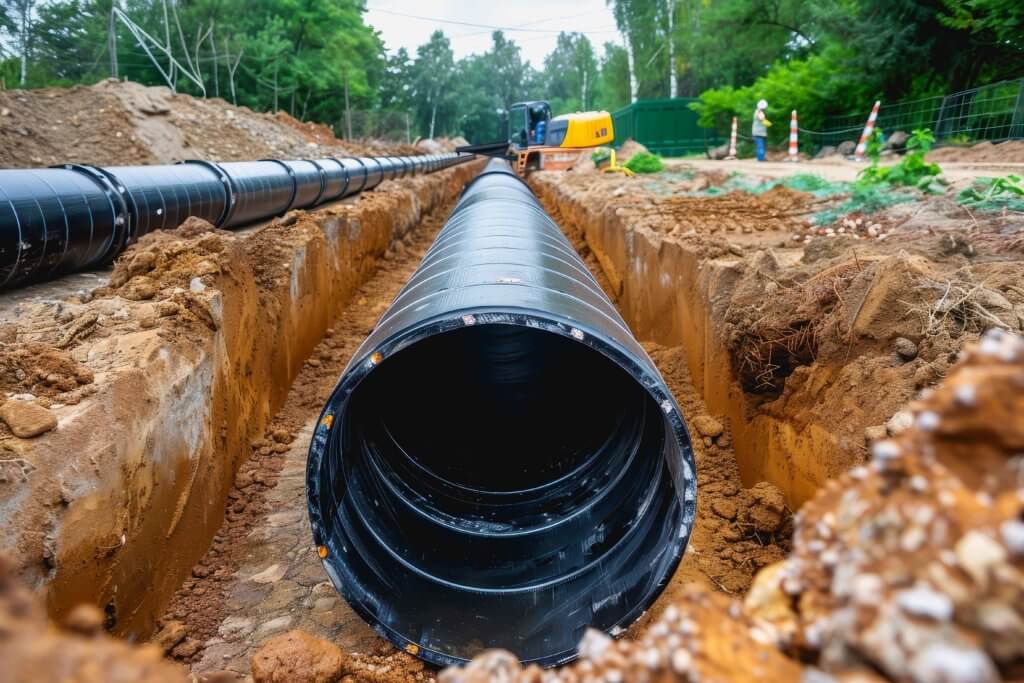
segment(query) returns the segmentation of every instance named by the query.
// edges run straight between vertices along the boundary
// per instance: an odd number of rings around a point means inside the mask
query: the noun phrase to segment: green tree
[[[592,107],[595,100],[595,91],[600,74],[597,59],[592,45],[586,36],[578,33],[568,34],[563,32],[559,34],[555,48],[545,59],[545,65],[542,77],[547,98],[556,112],[578,111],[587,110]]]
[[[428,137],[434,137],[438,122],[439,111],[443,117],[450,114],[449,110],[452,105],[450,86],[454,71],[454,60],[449,39],[439,30],[433,33],[429,41],[417,49],[417,57],[413,66],[413,85],[412,92],[417,104],[417,116],[422,129],[424,119],[428,121],[427,128]],[[441,129],[449,127],[442,124]]]

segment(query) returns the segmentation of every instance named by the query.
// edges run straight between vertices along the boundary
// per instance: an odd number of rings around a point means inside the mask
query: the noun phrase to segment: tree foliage
[[[448,38],[439,30],[422,46],[405,46],[388,56],[377,33],[363,21],[367,0],[0,0],[0,76],[7,87],[27,87],[94,82],[111,75],[150,84],[164,84],[194,95],[218,96],[257,110],[284,109],[299,118],[323,121],[344,132],[345,108],[407,111],[415,134],[462,135],[475,142],[503,138],[510,104],[525,99],[549,99],[556,114],[580,110],[621,108],[633,98],[662,98],[675,90],[682,97],[700,97],[701,123],[726,128],[732,115],[748,121],[758,98],[769,100],[769,118],[785,121],[791,109],[798,109],[803,127],[817,128],[827,116],[865,110],[875,98],[890,101],[944,93],[998,80],[1024,77],[1024,4],[1017,0],[701,0],[607,0],[622,39],[598,47],[583,33],[563,32],[539,68],[524,60],[518,45],[501,31],[493,32],[488,50],[456,60]],[[112,11],[116,6],[151,37],[155,64]],[[772,128],[773,138],[785,137],[786,125]],[[172,65],[163,50],[170,51],[181,66]]]

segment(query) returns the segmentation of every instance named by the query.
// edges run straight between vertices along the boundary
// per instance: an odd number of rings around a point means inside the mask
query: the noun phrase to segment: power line
[[[505,32],[520,32],[549,34],[568,33],[618,33],[618,28],[583,30],[521,28],[501,26],[419,15],[404,13],[368,6],[367,10],[397,16],[419,20],[493,30],[499,30]]]

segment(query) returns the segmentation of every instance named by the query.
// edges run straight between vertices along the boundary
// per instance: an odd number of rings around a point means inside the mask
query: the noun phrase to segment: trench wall
[[[205,551],[224,518],[226,497],[237,468],[285,399],[291,383],[313,348],[345,308],[354,292],[367,280],[390,245],[417,225],[422,215],[456,193],[483,165],[474,161],[430,175],[386,184],[365,198],[312,213],[292,226],[267,256],[286,276],[270,278],[245,255],[244,239],[257,237],[256,232],[233,240],[220,256],[220,274],[202,296],[208,301],[213,328],[202,339],[180,338],[164,327],[114,335],[74,350],[75,359],[97,369],[94,395],[77,405],[56,407],[59,428],[43,437],[18,444],[24,457],[35,463],[46,463],[13,493],[0,494],[0,548],[17,556],[20,573],[46,592],[49,613],[58,621],[75,605],[88,601],[103,607],[115,634],[143,638],[149,635],[168,600]],[[90,304],[100,308],[121,305],[116,298]]]
[[[736,379],[714,313],[716,301],[726,301],[737,277],[734,261],[723,259],[706,260],[695,250],[638,225],[634,225],[615,212],[613,203],[607,206],[575,194],[570,186],[558,182],[558,174],[535,174],[530,183],[549,210],[556,209],[568,229],[579,231],[600,263],[618,299],[618,308],[638,339],[668,346],[684,345],[692,377],[710,412],[729,418],[741,476],[746,487],[766,480],[781,488],[793,510],[812,497],[825,482],[858,463],[860,456],[850,444],[841,443],[831,432],[805,415],[798,421],[753,408]]]

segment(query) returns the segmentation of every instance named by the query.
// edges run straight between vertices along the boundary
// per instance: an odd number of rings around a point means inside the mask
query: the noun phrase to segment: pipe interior
[[[395,447],[389,454],[407,456],[424,477],[471,493],[497,494],[536,489],[580,468],[620,431],[634,429],[643,411],[644,393],[621,368],[597,352],[564,337],[537,329],[507,325],[487,325],[466,328],[427,338],[386,361],[370,375],[353,398],[353,413],[367,418]]]

